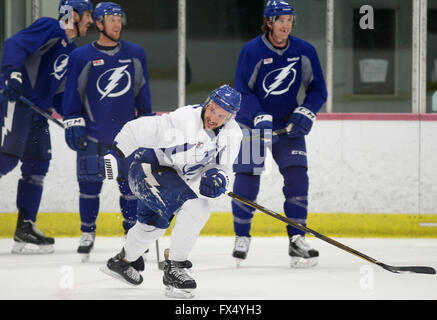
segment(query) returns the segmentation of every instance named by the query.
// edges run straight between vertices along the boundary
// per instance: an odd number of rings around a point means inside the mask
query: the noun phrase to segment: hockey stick
[[[32,109],[38,113],[43,116],[47,119],[52,121],[56,124],[62,128],[64,128],[64,124],[40,108],[32,102],[23,96],[22,96],[18,99],[30,107]]]
[[[288,133],[290,132],[293,126],[293,125],[291,122],[287,127],[276,130],[272,132],[273,137],[274,136],[283,134]],[[258,138],[262,137],[262,134],[258,134],[250,136],[244,138],[243,141],[244,142],[252,140],[256,138]]]
[[[297,223],[287,217],[285,217],[256,203],[242,197],[232,192],[227,192],[227,195],[236,200],[242,203],[252,207],[256,209],[288,224],[300,230],[310,234],[341,249],[357,256],[369,262],[377,265],[391,272],[396,273],[411,273],[432,274],[436,274],[436,270],[434,268],[425,266],[391,266],[383,263],[358,251],[343,244],[335,240],[317,232],[307,227]]]
[[[26,98],[22,95],[19,99],[28,106],[36,112],[43,116],[47,119],[52,121],[56,124],[63,129],[65,129],[64,124],[40,108],[31,101]],[[79,138],[79,144],[82,150],[86,148],[87,144],[87,141],[82,138]]]

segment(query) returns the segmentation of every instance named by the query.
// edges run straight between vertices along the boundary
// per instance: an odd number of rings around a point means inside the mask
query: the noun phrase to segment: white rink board
[[[437,213],[437,137],[437,121],[407,121],[317,120],[307,140],[310,183],[309,212],[362,213]],[[45,181],[45,187],[39,212],[78,212],[78,186],[76,180],[75,168],[76,154],[68,148],[64,140],[63,130],[55,125],[51,124],[53,160]],[[262,175],[261,190],[257,202],[273,210],[282,211],[282,178],[269,155],[266,172]],[[13,171],[0,179],[0,212],[17,212],[15,203],[17,183],[20,176],[20,169],[18,165]],[[118,195],[118,188],[115,182],[105,182],[101,196],[101,212],[119,212]],[[223,196],[212,201],[213,212],[231,212],[230,198]]]

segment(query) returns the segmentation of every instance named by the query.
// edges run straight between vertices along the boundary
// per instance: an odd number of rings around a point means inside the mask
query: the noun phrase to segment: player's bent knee
[[[96,196],[100,194],[102,187],[103,182],[79,182],[79,190],[81,194],[92,195]]]

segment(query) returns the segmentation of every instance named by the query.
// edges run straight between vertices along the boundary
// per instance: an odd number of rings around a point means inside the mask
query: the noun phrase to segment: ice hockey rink
[[[264,300],[437,300],[437,276],[425,274],[394,274],[314,237],[307,238],[311,245],[320,251],[319,265],[310,269],[293,269],[289,267],[287,237],[253,237],[248,257],[237,269],[235,261],[231,256],[234,238],[202,236],[198,240],[190,258],[193,263],[192,275],[199,285],[192,300],[243,300],[247,301]],[[99,269],[107,260],[121,249],[123,238],[119,237],[98,237],[89,262],[82,263],[76,251],[78,238],[56,238],[55,253],[43,255],[16,255],[9,253],[13,244],[13,239],[0,239],[0,300],[175,300],[165,297],[162,281],[162,271],[158,270],[155,245],[152,246],[147,256],[146,269],[143,273],[144,280],[142,284],[136,287],[130,286],[103,273]],[[365,238],[335,238],[340,242],[386,264],[397,266],[426,266],[437,267],[437,239],[387,239]],[[166,236],[159,241],[161,256],[164,249],[169,246],[170,238]]]

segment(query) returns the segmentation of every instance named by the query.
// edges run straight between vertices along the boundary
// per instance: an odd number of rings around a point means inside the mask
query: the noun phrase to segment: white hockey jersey
[[[139,148],[153,148],[160,165],[171,167],[184,179],[194,192],[199,195],[198,187],[202,173],[212,167],[220,168],[229,175],[240,148],[240,144],[243,136],[240,128],[236,121],[232,118],[219,130],[217,135],[213,131],[205,130],[202,117],[202,105],[182,107],[173,112],[159,116],[143,117],[127,122],[114,140],[121,151],[127,157]]]

